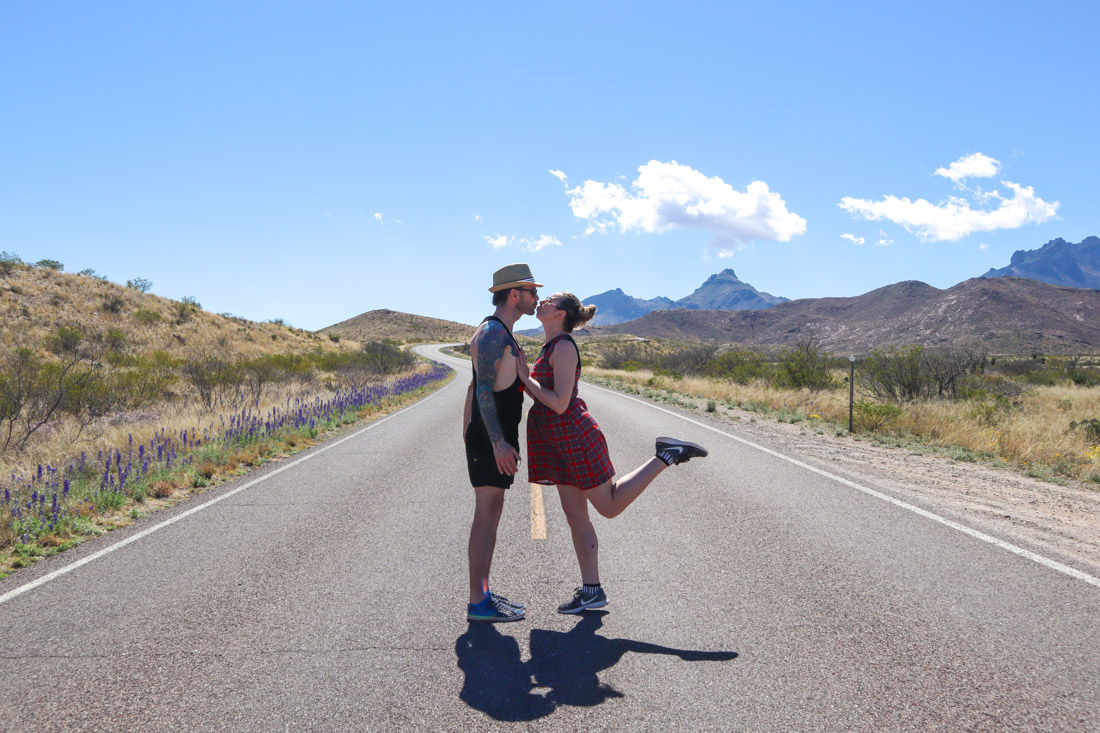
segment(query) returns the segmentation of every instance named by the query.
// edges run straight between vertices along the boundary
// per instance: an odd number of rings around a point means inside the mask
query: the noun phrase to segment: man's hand
[[[499,445],[494,445],[494,453],[498,471],[502,474],[511,476],[517,473],[520,460],[520,454],[514,447],[507,443],[502,441]]]

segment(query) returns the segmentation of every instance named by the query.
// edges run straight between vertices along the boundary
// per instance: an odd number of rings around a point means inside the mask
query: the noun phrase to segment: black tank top
[[[506,441],[518,450],[519,444],[518,427],[522,418],[523,398],[523,385],[517,375],[514,383],[502,390],[493,392],[497,415],[502,435]],[[474,366],[473,371],[475,390],[469,437],[491,446],[486,426],[482,417],[476,394],[477,372]],[[517,354],[521,350],[512,333],[500,319],[494,316],[487,316],[482,323],[492,320],[502,324]]]

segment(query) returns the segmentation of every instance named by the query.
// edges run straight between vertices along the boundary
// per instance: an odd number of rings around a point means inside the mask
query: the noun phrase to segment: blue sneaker
[[[468,604],[468,612],[467,617],[469,621],[484,622],[508,622],[522,620],[525,616],[525,610],[516,608],[502,602],[496,597],[491,594],[478,604]]]

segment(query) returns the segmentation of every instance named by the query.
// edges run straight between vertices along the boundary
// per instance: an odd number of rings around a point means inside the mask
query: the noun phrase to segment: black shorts
[[[491,486],[503,489],[510,489],[516,476],[503,474],[498,471],[494,453],[491,442],[484,438],[475,435],[472,428],[467,430],[465,445],[468,471],[471,485],[475,487],[482,486]],[[518,450],[519,446],[512,445]]]

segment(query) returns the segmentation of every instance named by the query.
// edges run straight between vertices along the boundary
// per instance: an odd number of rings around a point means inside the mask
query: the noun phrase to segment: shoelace
[[[517,607],[515,603],[511,602],[508,598],[491,591],[490,595],[498,601],[508,606],[515,608]]]

